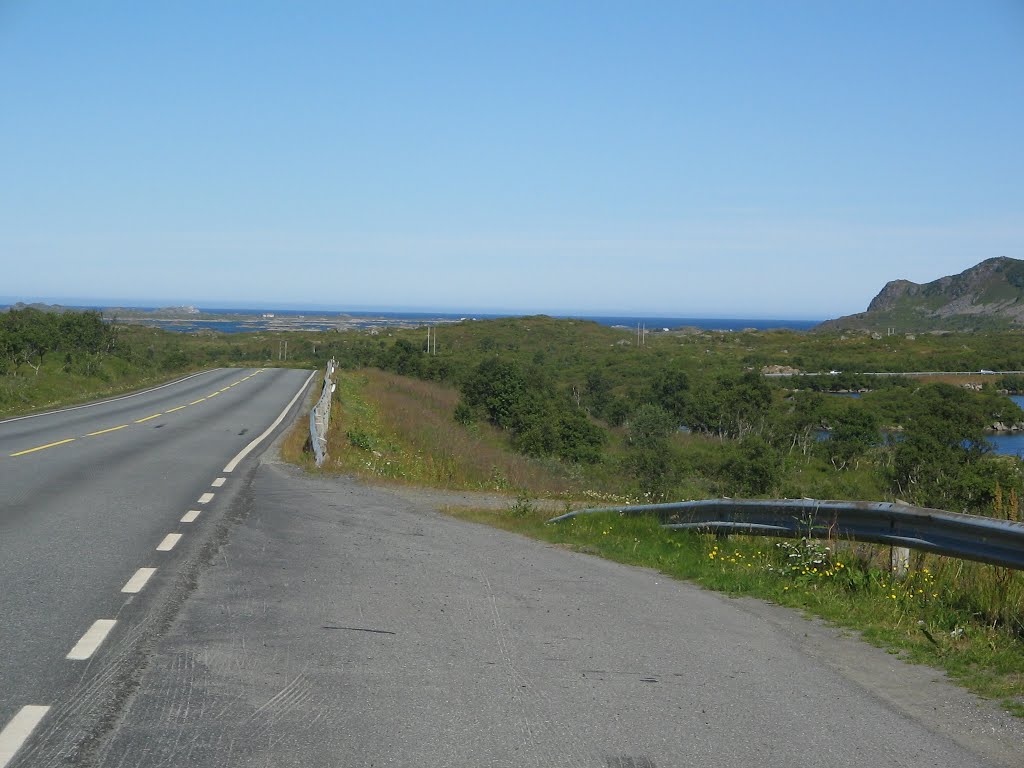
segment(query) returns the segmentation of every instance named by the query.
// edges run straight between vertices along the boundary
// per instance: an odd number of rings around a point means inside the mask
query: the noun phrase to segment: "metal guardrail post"
[[[579,510],[553,518],[548,522],[556,522],[584,514],[607,513],[658,515],[665,529],[788,537],[841,538],[919,550],[1011,568],[1024,570],[1024,524],[979,516],[887,502],[862,502],[806,499],[762,500],[717,499],[711,500]]]
[[[332,380],[335,370],[336,364],[333,359],[327,364],[322,392],[318,401],[310,413],[310,442],[314,451],[316,467],[321,467],[327,457],[327,433],[329,422],[331,403],[331,396],[335,389],[335,384]]]

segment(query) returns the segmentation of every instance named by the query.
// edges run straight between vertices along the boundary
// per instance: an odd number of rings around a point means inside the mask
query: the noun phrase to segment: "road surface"
[[[31,627],[14,626],[18,644],[40,643],[28,658],[46,685],[3,694],[6,716],[19,704],[52,703],[9,766],[196,767],[332,766],[665,768],[669,766],[983,767],[1024,765],[1023,724],[946,682],[936,671],[914,666],[783,608],[751,600],[734,600],[661,576],[436,513],[437,495],[369,487],[344,477],[311,476],[275,460],[273,451],[234,470],[221,488],[210,488],[227,456],[246,439],[233,417],[195,422],[206,434],[163,462],[137,456],[158,448],[161,437],[87,472],[76,472],[70,453],[62,483],[87,486],[110,502],[79,525],[71,512],[80,494],[72,489],[43,506],[50,513],[9,512],[16,532],[39,516],[59,521],[47,530],[25,532],[9,550],[35,582],[47,583],[46,564],[77,558],[55,581],[78,594],[72,601],[50,587],[45,598],[75,617],[63,623],[31,608],[36,586],[17,587],[21,599],[4,598]],[[264,390],[274,413],[302,383],[302,373],[263,372],[219,396],[256,383],[246,400]],[[85,666],[62,657],[95,616],[119,621]],[[202,509],[203,537],[176,518],[204,492],[221,494]],[[141,594],[127,597],[117,590],[144,564],[160,568]],[[124,564],[100,586],[90,573],[109,558]],[[184,532],[187,538],[166,554],[153,549],[168,531]],[[132,492],[134,474],[116,471],[120,461],[141,461],[142,489]],[[58,451],[82,447],[76,442],[36,452],[58,462]],[[215,457],[206,454],[221,433],[230,444]],[[144,527],[138,547],[122,529]],[[234,372],[217,381],[218,389],[242,376]],[[135,513],[148,498],[154,512]],[[31,532],[56,542],[34,544]],[[2,578],[22,578],[16,566]]]
[[[167,612],[172,587],[236,492],[247,462],[227,473],[224,467],[274,421],[311,375],[308,371],[218,369],[139,394],[82,407],[0,422],[0,643],[0,766],[4,766],[29,730],[59,734],[65,758],[79,747],[77,740],[113,712],[118,685],[140,662],[144,647]]]

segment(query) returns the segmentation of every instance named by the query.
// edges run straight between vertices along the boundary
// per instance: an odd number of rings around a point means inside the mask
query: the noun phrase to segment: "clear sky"
[[[997,255],[1024,258],[1024,4],[1021,0],[604,2],[600,1],[410,2],[0,0],[0,296],[168,304],[411,308],[794,318],[824,318],[861,310],[888,279],[931,280]]]

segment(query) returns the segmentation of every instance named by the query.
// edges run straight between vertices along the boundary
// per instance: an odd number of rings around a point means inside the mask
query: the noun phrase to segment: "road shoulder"
[[[236,501],[229,540],[214,554],[176,620],[159,644],[121,721],[97,753],[99,765],[525,765],[664,766],[702,762],[718,765],[1021,765],[1024,732],[1019,722],[941,679],[941,674],[903,661],[785,609],[749,600],[732,600],[644,569],[632,568],[440,515],[427,503],[343,477],[306,474],[269,456]]]

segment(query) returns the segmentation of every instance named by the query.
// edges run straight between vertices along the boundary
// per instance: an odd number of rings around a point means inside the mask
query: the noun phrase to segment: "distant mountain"
[[[833,319],[819,325],[816,330],[859,329],[875,331],[893,328],[900,332],[938,330],[980,330],[1024,325],[1024,261],[1005,257],[990,258],[956,275],[948,276],[923,284],[901,279],[890,281],[870,303],[866,312]]]

